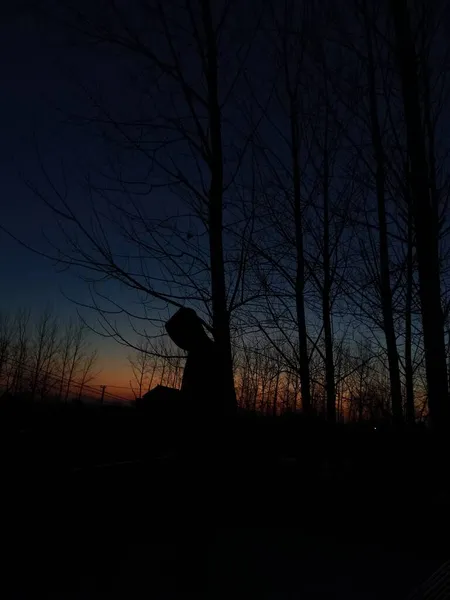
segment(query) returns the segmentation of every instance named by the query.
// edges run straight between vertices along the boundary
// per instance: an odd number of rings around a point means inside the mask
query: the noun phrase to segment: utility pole
[[[101,399],[100,400],[101,404],[103,404],[104,398],[105,390],[107,386],[105,385],[101,385],[100,387],[102,391],[101,395]]]

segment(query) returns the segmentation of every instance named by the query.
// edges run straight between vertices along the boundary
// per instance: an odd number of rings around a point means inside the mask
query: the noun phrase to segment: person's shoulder
[[[201,347],[203,353],[204,352],[214,352],[216,348],[216,343],[208,337],[203,340]]]
[[[217,344],[213,340],[208,340],[208,341],[203,348],[202,352],[204,357],[208,363],[213,364],[217,362],[219,355]]]
[[[211,357],[216,358],[220,355],[219,348],[216,342],[211,340],[210,339],[209,349],[208,349],[211,355]]]

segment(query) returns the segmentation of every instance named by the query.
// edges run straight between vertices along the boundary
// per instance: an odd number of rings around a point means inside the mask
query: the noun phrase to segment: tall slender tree
[[[394,322],[392,294],[390,275],[389,247],[386,210],[386,178],[385,155],[380,124],[376,82],[377,74],[373,45],[371,20],[367,5],[363,9],[363,17],[366,35],[367,51],[367,73],[369,104],[370,125],[375,167],[375,183],[377,202],[379,245],[379,281],[383,326],[386,342],[391,390],[392,411],[394,422],[399,426],[402,422],[402,395],[397,344]]]
[[[402,88],[402,94],[407,137],[407,146],[411,169],[410,173],[413,215],[416,240],[419,286],[427,379],[429,409],[432,422],[436,428],[447,427],[449,418],[449,404],[444,329],[444,319],[441,302],[441,288],[439,254],[439,214],[436,200],[433,196],[430,175],[430,165],[427,155],[418,71],[418,60],[411,24],[410,12],[406,0],[391,0],[390,4],[395,34],[396,50]]]

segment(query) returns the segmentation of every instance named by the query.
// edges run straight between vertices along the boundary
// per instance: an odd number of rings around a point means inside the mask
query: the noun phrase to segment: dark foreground
[[[449,557],[449,497],[447,493],[447,470],[442,471],[442,452],[433,469],[412,469],[398,450],[395,460],[389,460],[393,442],[387,438],[368,445],[365,438],[352,437],[344,443],[315,430],[311,438],[304,432],[303,445],[290,449],[291,461],[267,441],[268,430],[258,433],[247,422],[238,435],[243,448],[239,456],[220,461],[207,452],[196,459],[182,460],[170,456],[173,432],[160,426],[154,428],[131,411],[105,417],[106,413],[39,415],[2,420],[2,561],[1,596],[5,598],[142,598],[321,598],[406,598],[409,592]],[[413,450],[426,461],[438,451],[432,445],[418,447],[414,441]],[[344,460],[346,443],[355,462]],[[278,447],[284,446],[272,429]]]

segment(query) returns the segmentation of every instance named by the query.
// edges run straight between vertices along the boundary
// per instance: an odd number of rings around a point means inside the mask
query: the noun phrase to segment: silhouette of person
[[[191,450],[198,449],[205,445],[216,446],[220,443],[218,433],[224,429],[224,421],[230,414],[232,403],[223,391],[222,378],[222,364],[216,343],[209,338],[204,329],[201,320],[193,309],[182,307],[169,320],[166,324],[166,331],[174,343],[180,348],[187,352],[187,356],[181,388],[181,403],[180,412],[182,429],[180,433],[182,439]]]
[[[227,456],[229,435],[228,419],[231,403],[224,392],[221,360],[217,345],[206,333],[199,317],[193,309],[181,308],[166,323],[166,330],[173,342],[187,354],[181,389],[178,436],[178,449],[180,462],[187,468],[189,487],[198,497],[189,509],[190,517],[196,515],[192,522],[196,525],[188,525],[187,531],[182,533],[178,544],[177,583],[179,597],[206,598],[208,575],[207,567],[211,533],[207,515],[209,511],[200,499],[209,498],[221,460]],[[203,469],[208,464],[207,479]]]
[[[220,372],[220,364],[215,342],[209,338],[204,329],[201,321],[194,310],[189,308],[180,308],[169,320],[166,324],[166,330],[173,342],[180,348],[188,353],[184,370],[181,390],[183,397],[183,402],[191,414],[202,415],[209,415],[221,411],[216,395]]]

